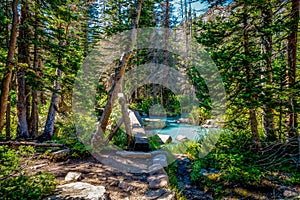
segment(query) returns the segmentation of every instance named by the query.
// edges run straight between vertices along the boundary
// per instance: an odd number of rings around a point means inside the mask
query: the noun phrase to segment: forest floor
[[[69,159],[65,161],[57,162],[50,161],[49,159],[38,159],[31,163],[28,167],[33,174],[39,171],[51,173],[55,175],[59,185],[67,183],[65,180],[66,175],[70,172],[77,172],[82,174],[77,181],[88,183],[98,186],[100,185],[105,187],[108,199],[117,200],[126,199],[124,200],[161,199],[168,199],[166,198],[145,198],[145,194],[149,193],[150,189],[147,179],[150,175],[147,173],[130,173],[122,172],[109,166],[102,164],[92,157],[90,157],[83,159]],[[208,199],[206,200],[214,199],[211,193],[199,190],[196,186],[192,184],[189,178],[190,169],[189,166],[190,160],[185,156],[181,154],[176,161],[177,171],[176,169],[176,174],[178,182],[178,189],[182,190],[181,195],[188,199]],[[236,188],[247,194],[243,199],[291,199],[278,196],[271,197],[270,191],[265,193],[261,191],[253,193],[247,191],[247,188]],[[300,188],[290,187],[290,191],[298,191],[300,194]],[[241,199],[233,196],[231,197],[221,199]]]

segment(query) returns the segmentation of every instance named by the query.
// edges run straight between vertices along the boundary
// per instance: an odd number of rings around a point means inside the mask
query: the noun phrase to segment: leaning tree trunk
[[[50,105],[44,130],[43,134],[39,137],[39,141],[49,140],[52,139],[54,132],[54,130],[55,116],[58,103],[59,97],[58,91],[60,90],[60,80],[62,76],[62,72],[60,69],[63,63],[62,62],[62,55],[61,52],[58,56],[58,67],[56,70],[56,75],[55,73],[56,79],[54,86],[54,90],[52,94]],[[59,45],[62,49],[66,41],[62,41],[62,39],[60,36],[59,41]],[[68,25],[66,28],[66,37],[68,33]],[[59,27],[60,29],[62,28],[62,24],[60,23]]]
[[[43,134],[39,137],[39,141],[51,140],[53,136],[54,132],[54,126],[56,110],[58,102],[59,95],[58,92],[60,89],[60,80],[62,75],[62,71],[61,70],[57,68],[56,71],[56,79],[54,87],[54,90],[52,94],[50,105],[49,109],[45,126]],[[58,61],[59,66],[63,65],[62,64],[62,60],[61,56],[59,56]]]
[[[17,138],[25,138],[25,139],[29,137],[29,134],[27,120],[27,111],[26,104],[27,106],[26,95],[26,79],[25,81],[26,73],[26,68],[29,67],[30,63],[29,59],[28,38],[29,40],[28,35],[29,31],[27,26],[28,14],[28,4],[27,2],[23,2],[21,6],[21,18],[19,38],[20,38],[18,45],[18,60],[19,64],[17,74],[17,116],[18,120],[17,127]]]
[[[4,125],[4,121],[5,115],[7,108],[8,99],[9,91],[9,86],[11,81],[14,62],[15,51],[17,39],[18,31],[18,26],[19,22],[18,17],[19,19],[18,10],[18,4],[19,0],[13,0],[12,5],[13,17],[10,37],[8,54],[7,56],[6,65],[4,77],[2,81],[1,95],[0,102],[0,133],[2,132]]]
[[[106,128],[108,124],[109,117],[112,111],[113,104],[117,98],[117,95],[121,88],[120,86],[122,81],[122,77],[123,77],[125,73],[126,65],[131,56],[132,53],[130,52],[134,46],[136,42],[137,32],[137,30],[141,13],[142,4],[142,0],[137,0],[136,3],[136,13],[132,23],[131,41],[131,45],[127,47],[128,48],[124,51],[127,52],[123,54],[116,69],[116,73],[114,78],[113,83],[108,95],[107,103],[104,109],[99,125],[97,132],[96,130],[96,135],[98,136],[104,134],[106,130]]]

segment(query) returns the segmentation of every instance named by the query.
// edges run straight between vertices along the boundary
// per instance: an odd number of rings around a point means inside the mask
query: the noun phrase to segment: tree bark
[[[290,28],[290,33],[288,37],[288,44],[287,51],[288,57],[287,55],[288,60],[287,79],[287,84],[289,88],[293,88],[296,82],[297,54],[297,35],[298,31],[299,13],[300,6],[299,5],[299,0],[292,0],[292,5],[290,17],[290,22],[291,20],[292,24]],[[292,97],[290,97],[288,101],[289,104],[287,116],[287,129],[289,136],[295,136],[295,130],[297,127],[297,116],[294,108],[295,108],[296,104],[296,100]],[[290,96],[293,96],[293,94],[290,94]]]
[[[8,96],[8,101],[6,113],[6,140],[10,140],[11,138],[11,134],[10,130],[11,120],[10,116],[11,112],[11,95]]]
[[[16,44],[17,40],[18,30],[19,19],[18,8],[18,4],[19,0],[13,0],[12,5],[13,16],[12,23],[10,39],[9,44],[9,48],[6,63],[6,71],[4,77],[2,81],[1,95],[0,102],[0,133],[2,132],[4,125],[4,121],[5,115],[7,108],[8,99],[9,91],[9,87],[11,80],[12,76],[12,72],[14,64],[14,60]]]
[[[121,110],[125,127],[126,132],[128,140],[128,146],[129,148],[133,147],[134,143],[134,139],[132,133],[132,129],[130,120],[128,112],[128,109],[126,104],[126,100],[123,93],[122,93],[123,95],[119,97],[119,102],[121,106]]]
[[[32,100],[30,122],[30,135],[32,138],[36,138],[38,135],[38,92],[36,87],[33,87],[32,90]],[[38,71],[39,65],[39,51],[37,43],[35,41],[34,48],[34,54],[33,69],[35,72],[38,77],[39,75]],[[38,41],[38,32],[37,34],[39,21],[38,19],[39,17],[37,13],[36,12],[35,16],[34,33],[34,40],[37,41]]]
[[[20,39],[18,45],[18,59],[19,65],[17,73],[17,116],[18,120],[17,131],[17,138],[28,138],[29,136],[27,120],[27,113],[26,88],[26,79],[25,81],[26,73],[26,68],[28,68],[30,64],[28,43],[29,35],[28,36],[29,31],[27,26],[28,14],[28,4],[27,2],[23,2],[21,6],[20,30],[19,37]]]
[[[56,79],[54,86],[54,90],[52,94],[50,105],[44,130],[42,135],[39,137],[39,141],[51,140],[53,136],[54,132],[54,130],[55,116],[58,103],[59,97],[58,91],[60,90],[60,80],[62,76],[62,72],[61,69],[60,69],[63,63],[62,59],[62,55],[61,52],[58,56],[58,67],[56,70],[56,75],[55,73]],[[63,41],[61,36],[59,36],[59,45],[61,49],[64,45],[65,41]],[[66,37],[68,33],[68,25],[66,28]],[[62,29],[62,23],[59,24],[59,29]]]
[[[55,80],[54,90],[52,94],[50,105],[49,109],[45,126],[43,133],[39,138],[39,141],[51,140],[53,136],[54,132],[54,127],[56,110],[58,102],[59,95],[58,92],[60,89],[60,80],[62,75],[62,71],[58,69],[57,67],[55,77],[56,75],[56,82]],[[58,63],[60,67],[62,64],[62,60],[61,55],[58,59]]]
[[[243,6],[243,36],[244,46],[243,44],[244,51],[246,58],[244,61],[244,65],[246,69],[246,78],[249,85],[252,81],[252,77],[251,66],[248,60],[247,60],[250,56],[250,52],[249,35],[249,31],[248,33],[249,28],[248,21],[247,6],[246,1]],[[251,130],[253,137],[259,148],[261,148],[260,138],[259,137],[257,125],[256,110],[254,106],[252,104],[254,103],[251,101],[249,103],[250,110],[249,108],[249,117]],[[253,96],[252,92],[248,85],[247,84],[246,92]],[[254,99],[256,99],[252,97],[251,100]]]
[[[274,130],[275,129],[274,124],[274,110],[270,104],[271,101],[272,103],[272,92],[268,91],[266,91],[265,96],[266,99],[263,106],[262,118],[263,124],[263,128],[265,136],[271,141],[277,140],[276,139],[276,138]],[[266,85],[272,86],[273,82],[272,60],[273,50],[272,46],[273,44],[272,36],[272,32],[268,31],[264,31],[262,38],[263,49],[263,53],[266,54],[265,57],[265,65],[266,65],[265,69],[266,76],[264,77],[266,80],[264,85],[268,84]],[[273,15],[272,10],[270,6],[270,2],[271,1],[267,0],[265,4],[262,8],[263,28],[265,28],[268,30],[272,28],[273,21],[272,19]],[[268,88],[267,86],[265,89]]]

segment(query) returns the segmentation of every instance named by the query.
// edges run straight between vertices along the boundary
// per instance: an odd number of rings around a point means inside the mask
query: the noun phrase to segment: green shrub
[[[127,135],[125,131],[121,129],[118,129],[111,141],[112,141],[113,144],[123,149],[127,147],[128,143],[128,140]]]
[[[41,199],[44,195],[51,194],[54,190],[56,186],[56,183],[54,175],[47,173],[38,172],[37,174],[29,175],[24,168],[31,160],[29,159],[33,157],[34,149],[31,147],[26,147],[20,146],[18,150],[8,148],[7,146],[0,146],[0,193],[1,199]]]
[[[90,156],[90,154],[87,147],[75,138],[69,138],[65,141],[65,145],[70,149],[70,158],[84,158]]]

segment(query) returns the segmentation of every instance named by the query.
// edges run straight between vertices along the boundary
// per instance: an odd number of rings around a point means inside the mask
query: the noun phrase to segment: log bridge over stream
[[[149,151],[149,141],[145,130],[143,125],[143,121],[138,111],[136,111],[128,109],[128,113],[130,121],[131,127],[131,133],[133,137],[133,150],[136,151]]]

